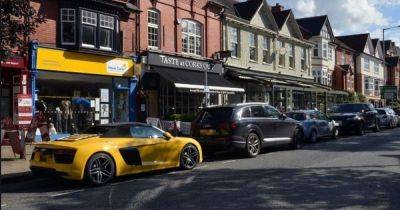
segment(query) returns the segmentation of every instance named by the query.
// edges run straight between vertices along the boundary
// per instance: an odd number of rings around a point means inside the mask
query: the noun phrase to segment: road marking
[[[61,193],[50,195],[50,197],[56,197],[65,195],[72,194],[77,192],[81,192],[85,190],[83,189],[78,190],[72,191]]]
[[[207,165],[201,165],[203,166],[199,166],[195,168],[193,169],[195,170],[202,169],[203,168],[207,168],[209,166]]]
[[[236,162],[236,160],[229,160],[227,161],[223,161],[222,164],[233,163],[231,162]]]
[[[6,207],[8,205],[6,204],[1,204],[1,207]]]

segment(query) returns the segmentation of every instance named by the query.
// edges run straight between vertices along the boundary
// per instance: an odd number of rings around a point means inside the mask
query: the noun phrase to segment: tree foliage
[[[1,43],[0,48],[0,61],[3,61],[10,57],[13,54],[17,54],[25,57],[27,50],[27,44],[29,40],[29,35],[35,32],[36,28],[45,21],[43,14],[36,10],[30,5],[30,1],[26,0],[0,0],[0,39]]]

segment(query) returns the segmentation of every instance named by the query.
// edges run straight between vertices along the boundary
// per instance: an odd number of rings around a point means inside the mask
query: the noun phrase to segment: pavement
[[[30,173],[29,164],[29,160],[31,156],[34,146],[31,144],[27,144],[26,147],[26,159],[20,159],[18,154],[14,155],[11,146],[1,146],[1,177],[2,179],[15,178],[29,175]]]
[[[108,185],[99,187],[88,187],[79,182],[73,182],[55,178],[40,178],[14,183],[1,183],[1,209],[156,209],[342,209],[400,209],[400,128],[376,133],[368,133],[364,136],[352,136],[334,140],[324,140],[314,144],[310,144],[299,150],[289,150],[284,147],[267,149],[256,158],[248,159],[236,154],[228,153],[221,153],[208,158],[194,170],[190,171],[170,170],[118,178]]]

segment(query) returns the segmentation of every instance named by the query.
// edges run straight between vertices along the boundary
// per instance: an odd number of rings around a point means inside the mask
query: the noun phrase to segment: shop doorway
[[[118,90],[118,89],[114,91],[114,103],[113,122],[128,122],[129,120],[129,91],[127,90]]]

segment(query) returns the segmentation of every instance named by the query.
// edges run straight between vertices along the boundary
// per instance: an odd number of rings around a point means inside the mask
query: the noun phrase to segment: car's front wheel
[[[115,165],[113,159],[108,154],[104,153],[96,153],[90,157],[86,165],[85,171],[86,177],[85,177],[87,182],[91,185],[103,185],[109,182],[115,175]]]
[[[261,147],[261,143],[260,139],[258,135],[254,133],[250,133],[247,138],[246,147],[246,155],[251,158],[255,157],[260,153]]]
[[[304,135],[303,131],[301,129],[297,128],[294,133],[292,139],[291,145],[290,145],[292,149],[298,149],[302,148],[303,145]]]
[[[184,169],[185,170],[190,170],[194,168],[198,164],[199,160],[199,152],[196,146],[192,144],[188,144],[182,149],[180,157],[180,168]]]
[[[316,143],[318,138],[316,130],[312,130],[310,136],[309,140],[310,140],[311,143]]]

